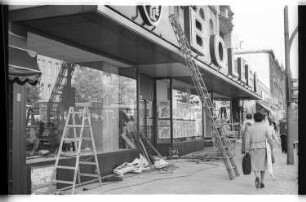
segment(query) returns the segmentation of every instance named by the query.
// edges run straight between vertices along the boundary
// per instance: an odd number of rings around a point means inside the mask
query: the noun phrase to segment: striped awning
[[[12,46],[9,46],[8,55],[9,53],[9,73],[8,75],[10,80],[19,84],[19,85],[23,85],[27,82],[32,85],[36,85],[39,81],[40,80],[41,72],[39,69],[37,62],[37,53],[27,50]]]

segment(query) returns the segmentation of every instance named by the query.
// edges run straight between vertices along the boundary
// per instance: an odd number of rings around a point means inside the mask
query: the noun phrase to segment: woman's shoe
[[[255,187],[258,189],[260,186],[260,182],[258,181],[260,181],[258,176],[257,178],[256,176],[255,181]]]
[[[264,188],[265,186],[265,184],[264,183],[260,183],[260,188]]]

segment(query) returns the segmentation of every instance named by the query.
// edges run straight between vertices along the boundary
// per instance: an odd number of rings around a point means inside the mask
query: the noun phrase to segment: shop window
[[[136,127],[137,114],[136,109],[136,70],[121,70],[117,67],[106,63],[101,63],[99,67],[90,65],[90,64],[82,66],[77,65],[74,70],[71,82],[67,82],[73,85],[67,84],[62,94],[62,103],[60,106],[58,115],[63,116],[63,119],[55,123],[56,133],[62,134],[64,127],[68,109],[69,106],[75,106],[75,110],[79,110],[88,105],[92,124],[92,128],[97,152],[111,152],[129,148],[122,136],[125,126],[129,123]],[[48,124],[47,111],[47,107],[49,98],[55,84],[56,78],[48,84],[41,83],[41,87],[48,85],[47,88],[40,88],[40,91],[34,92],[38,95],[44,95],[32,102],[28,103],[28,110],[33,109],[29,114],[27,134],[27,155],[30,159],[32,156],[43,157],[52,157],[57,152],[50,146],[53,140],[49,128],[51,120]],[[74,145],[73,141],[65,141],[62,150],[74,150]],[[76,117],[76,124],[81,124],[80,119]],[[73,134],[73,129],[68,133],[72,138]],[[85,133],[89,133],[89,130],[84,130]],[[48,68],[43,71],[49,71]],[[87,146],[84,144],[84,148]]]
[[[191,140],[202,139],[203,137],[203,125],[202,106],[199,95],[195,95],[195,89],[187,84],[184,83],[174,79],[173,84],[172,96],[173,100],[173,136],[174,142],[179,142]]]

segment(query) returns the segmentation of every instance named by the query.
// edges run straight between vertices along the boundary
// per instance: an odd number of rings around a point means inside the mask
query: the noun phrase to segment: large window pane
[[[173,83],[172,98],[173,96],[173,134],[174,142],[179,142],[189,140],[201,139],[203,135],[203,126],[202,105],[199,96],[195,95],[195,91],[194,87],[176,80],[174,80]]]
[[[60,139],[64,128],[65,119],[67,116],[68,106],[75,106],[75,110],[82,110],[86,105],[89,109],[97,152],[110,152],[128,148],[121,136],[123,129],[129,121],[136,121],[136,76],[134,69],[123,70],[108,63],[101,62],[94,65],[89,63],[76,65],[71,79],[66,85],[65,89],[62,94],[62,102],[59,112],[64,116],[55,127]],[[62,61],[46,57],[41,57],[44,59],[39,62],[42,73],[42,77],[40,85],[28,88],[28,109],[33,109],[31,113],[28,113],[29,117],[27,132],[27,144],[28,156],[39,155],[49,156],[56,153],[56,149],[49,148],[53,141],[53,136],[48,128],[52,120],[48,123],[47,112],[47,105],[59,71],[61,67]],[[64,141],[63,150],[74,150],[75,146],[73,141]],[[81,118],[76,115],[76,124],[81,124]],[[68,136],[73,137],[73,130],[69,130]],[[85,135],[89,135],[89,130],[84,130]],[[121,118],[124,112],[126,119]],[[90,146],[84,143],[83,148]],[[77,129],[78,134],[81,129]]]

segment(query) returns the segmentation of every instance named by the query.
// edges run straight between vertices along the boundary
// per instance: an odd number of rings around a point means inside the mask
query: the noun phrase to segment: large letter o
[[[223,68],[227,67],[226,66],[227,56],[226,47],[224,42],[222,38],[218,35],[212,35],[210,38],[210,50],[212,62],[218,67]]]

